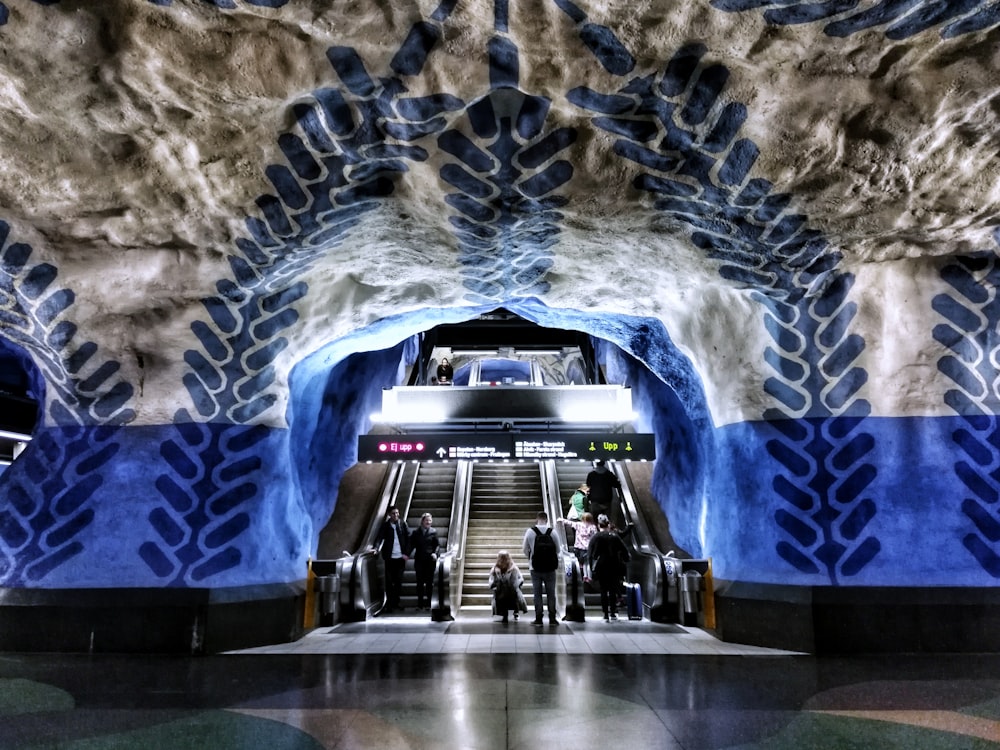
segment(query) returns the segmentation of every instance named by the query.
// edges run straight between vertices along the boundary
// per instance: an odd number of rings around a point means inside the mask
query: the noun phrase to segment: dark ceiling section
[[[24,359],[9,347],[0,342],[0,433],[11,433],[19,435],[32,435],[39,417],[39,403],[30,397],[31,380],[24,366]],[[20,441],[7,434],[0,434],[0,462],[8,463],[13,460],[15,448]]]
[[[510,347],[518,350],[543,349],[556,349],[578,346],[585,351],[589,346],[589,337],[583,333],[542,327],[502,308],[462,323],[438,326],[425,334],[425,345],[429,347],[437,346],[473,350],[494,350],[501,347]]]
[[[421,346],[421,361],[419,367],[414,367],[408,385],[415,385],[420,372],[424,370],[431,358],[435,347],[445,347],[453,350],[480,351],[486,352],[507,348],[521,352],[578,348],[583,359],[589,383],[604,383],[600,370],[597,366],[593,342],[588,334],[576,331],[544,327],[527,320],[504,308],[499,308],[462,323],[437,326],[424,334]]]
[[[32,400],[21,398],[0,392],[0,430],[30,435],[33,430],[38,419],[38,403]]]

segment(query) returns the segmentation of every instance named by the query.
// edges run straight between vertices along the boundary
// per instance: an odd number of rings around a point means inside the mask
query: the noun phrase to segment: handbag
[[[575,504],[571,503],[568,511],[565,517],[569,520],[579,520],[579,514]]]

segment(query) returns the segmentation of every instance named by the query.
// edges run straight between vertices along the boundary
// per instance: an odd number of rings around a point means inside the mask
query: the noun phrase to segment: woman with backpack
[[[527,607],[521,589],[524,579],[522,574],[507,550],[499,550],[495,564],[490,572],[489,585],[493,592],[493,615],[501,614],[504,625],[509,622],[509,613],[512,609],[517,620],[519,612],[527,612]]]

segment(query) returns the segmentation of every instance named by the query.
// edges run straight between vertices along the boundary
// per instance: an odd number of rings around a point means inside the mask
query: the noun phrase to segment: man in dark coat
[[[387,516],[380,533],[381,555],[385,562],[386,584],[386,603],[384,611],[389,613],[400,608],[400,595],[406,560],[409,560],[410,544],[410,532],[406,524],[400,520],[400,512],[396,507],[390,507]]]
[[[416,575],[417,599],[417,609],[421,610],[430,607],[431,594],[438,549],[440,544],[436,529],[432,527],[433,519],[431,513],[424,513],[421,518],[421,523],[411,535],[411,547]]]
[[[609,519],[605,514],[598,517],[598,532],[591,540],[588,547],[588,556],[592,579],[597,581],[600,590],[602,611],[606,621],[617,621],[617,607],[622,581],[627,572],[627,563],[630,558],[630,553],[619,535],[611,531]]]
[[[586,483],[590,489],[589,500],[591,513],[596,518],[603,514],[611,518],[616,517],[612,512],[613,490],[621,490],[620,482],[613,472],[608,469],[605,460],[601,459],[595,462],[595,468],[587,474]]]

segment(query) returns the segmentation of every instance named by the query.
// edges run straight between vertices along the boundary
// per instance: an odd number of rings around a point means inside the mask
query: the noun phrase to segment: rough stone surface
[[[603,361],[633,387],[662,453],[652,484],[682,548],[714,557],[720,576],[829,585],[887,583],[904,566],[903,583],[932,583],[945,561],[972,585],[1000,578],[997,452],[997,246],[1000,14],[988,1],[946,4],[759,2],[382,2],[5,2],[0,3],[0,222],[0,349],[6,369],[25,368],[43,405],[37,439],[0,479],[2,578],[7,585],[77,585],[66,559],[113,560],[82,585],[235,585],[296,579],[329,516],[339,475],[353,462],[350,445],[384,386],[413,360],[412,335],[503,306],[545,325],[582,330],[609,344]],[[124,502],[135,525],[117,529],[108,509]],[[927,562],[909,560],[914,544],[935,552]]]

